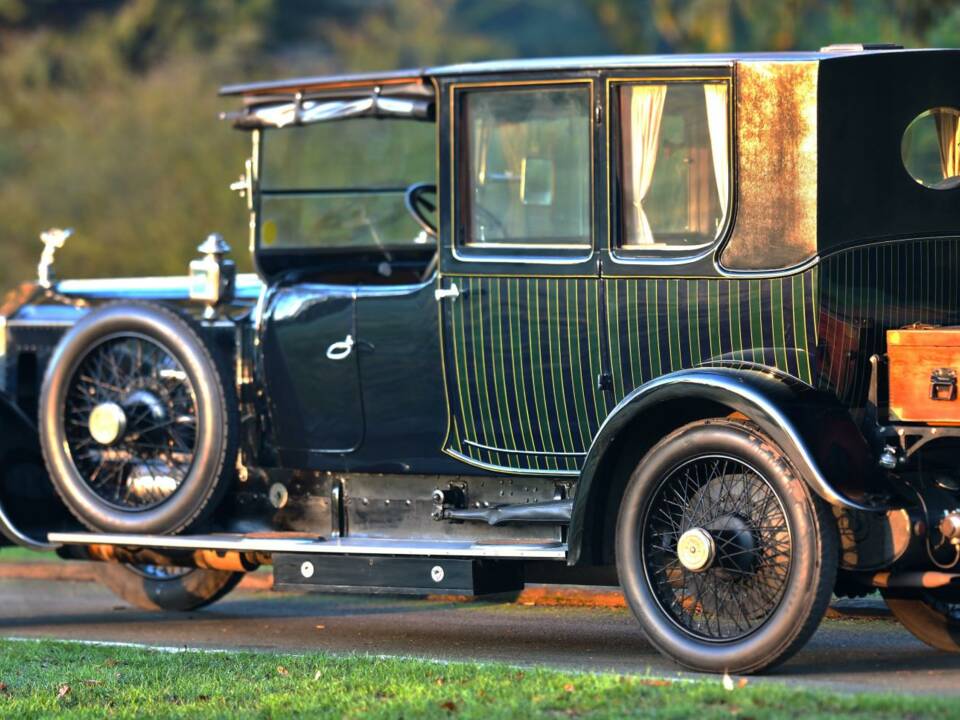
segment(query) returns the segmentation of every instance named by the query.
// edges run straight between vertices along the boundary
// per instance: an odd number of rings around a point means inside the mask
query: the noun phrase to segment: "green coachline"
[[[746,717],[787,718],[816,717],[899,718],[906,716],[952,716],[954,703],[936,698],[889,695],[852,695],[793,689],[776,684],[734,678],[684,682],[643,676],[573,673],[496,664],[450,663],[362,656],[335,657],[323,654],[286,655],[242,652],[179,652],[50,641],[0,641],[0,711],[6,717],[238,717],[451,718],[574,717],[713,718]]]

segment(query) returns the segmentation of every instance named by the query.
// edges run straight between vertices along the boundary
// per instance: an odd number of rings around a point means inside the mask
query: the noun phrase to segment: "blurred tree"
[[[927,46],[936,38],[940,44],[957,44],[960,36],[954,23],[960,6],[953,0],[784,0],[774,3],[763,0],[591,0],[591,5],[608,33],[612,44],[622,52],[707,52],[764,50],[814,49],[832,42],[896,42],[911,46]]]
[[[402,0],[396,3],[384,4],[361,16],[355,24],[349,25],[333,22],[334,18],[321,25],[321,31],[330,41],[336,59],[335,64],[339,69],[372,70],[380,68],[400,68],[457,62],[478,57],[502,55],[506,50],[492,38],[452,26],[452,10],[455,0]]]
[[[953,0],[633,0],[287,0],[0,0],[0,231],[0,288],[33,275],[39,247],[36,235],[53,224],[75,226],[78,233],[62,256],[63,272],[76,275],[183,272],[195,246],[210,229],[225,232],[245,266],[246,216],[243,202],[224,188],[235,177],[248,150],[248,138],[214,119],[224,104],[214,96],[219,83],[307,73],[382,69],[511,56],[754,50],[813,49],[832,42],[891,41],[910,46],[955,46],[960,44],[960,4]]]

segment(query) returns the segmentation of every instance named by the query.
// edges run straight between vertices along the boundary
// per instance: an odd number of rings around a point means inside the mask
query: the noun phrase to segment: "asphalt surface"
[[[308,595],[237,591],[210,608],[187,614],[150,613],[131,608],[95,583],[34,580],[0,580],[0,637],[38,637],[136,643],[169,647],[247,649],[261,651],[318,651],[420,657],[447,660],[499,661],[512,664],[675,677],[694,677],[659,655],[645,640],[629,612],[621,609],[539,607],[481,602],[464,603],[373,597]],[[806,647],[776,673],[750,682],[782,682],[846,691],[861,690],[960,695],[960,657],[928,649],[891,620],[874,619],[827,619]]]

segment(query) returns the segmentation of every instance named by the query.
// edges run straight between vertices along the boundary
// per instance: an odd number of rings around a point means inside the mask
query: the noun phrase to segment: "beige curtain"
[[[667,85],[636,85],[625,89],[627,93],[626,104],[629,114],[630,144],[629,165],[627,169],[630,197],[633,213],[632,234],[628,235],[627,242],[631,244],[650,244],[654,242],[653,233],[643,207],[643,202],[651,186],[658,152],[662,116],[667,89]]]
[[[721,217],[725,217],[727,212],[729,200],[729,173],[728,134],[728,111],[727,84],[709,83],[704,85],[705,100],[713,166],[715,174],[721,213]]]
[[[942,175],[945,180],[953,177],[960,176],[960,116],[948,110],[938,109],[933,112],[938,135]]]

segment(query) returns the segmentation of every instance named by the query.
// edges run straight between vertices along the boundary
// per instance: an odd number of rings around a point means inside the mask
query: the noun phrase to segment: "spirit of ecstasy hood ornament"
[[[73,233],[73,229],[66,229],[52,228],[40,233],[40,239],[44,246],[38,266],[38,284],[45,289],[51,288],[55,279],[54,264],[55,252],[64,246],[65,242]]]

